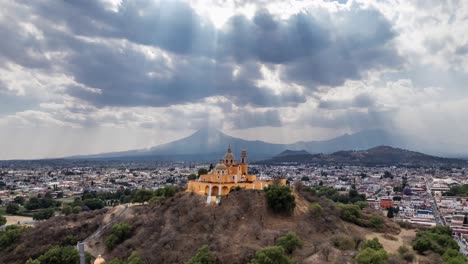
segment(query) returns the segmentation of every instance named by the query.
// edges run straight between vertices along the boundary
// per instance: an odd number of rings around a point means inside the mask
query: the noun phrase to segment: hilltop
[[[223,199],[220,205],[206,206],[205,197],[187,193],[179,193],[159,204],[142,205],[129,208],[119,222],[128,224],[132,230],[129,238],[111,250],[105,248],[105,238],[109,236],[110,230],[106,230],[101,237],[91,243],[87,250],[95,255],[102,254],[109,260],[115,258],[125,259],[134,251],[147,263],[184,263],[195,254],[198,248],[207,244],[218,263],[248,263],[258,250],[274,244],[277,238],[291,231],[297,233],[304,243],[303,247],[295,251],[292,256],[298,263],[344,263],[351,262],[358,249],[358,245],[366,236],[375,232],[386,232],[397,236],[400,229],[397,225],[384,219],[380,228],[364,228],[341,220],[339,210],[332,201],[307,194],[296,193],[296,209],[292,215],[277,214],[269,210],[264,191],[240,190],[231,193]],[[18,241],[0,254],[0,263],[23,263],[29,258],[35,258],[54,245],[71,245],[91,235],[98,227],[102,226],[115,216],[115,210],[103,209],[103,210],[68,216],[55,217],[39,224],[34,228],[23,233]],[[310,201],[321,205],[320,216],[313,214],[309,209]],[[373,217],[379,215],[370,211],[363,214]],[[352,244],[344,246],[340,244],[342,240]],[[361,225],[367,221],[363,217]]]
[[[399,148],[395,148],[388,146],[378,146],[367,150],[353,151],[340,151],[329,154],[315,154],[301,153],[297,155],[279,155],[267,160],[262,161],[257,163],[264,164],[270,164],[274,165],[290,163],[329,164],[362,165],[367,166],[391,165],[412,166],[467,166],[468,164],[466,160],[450,158],[446,158],[429,155],[423,153],[411,151]]]

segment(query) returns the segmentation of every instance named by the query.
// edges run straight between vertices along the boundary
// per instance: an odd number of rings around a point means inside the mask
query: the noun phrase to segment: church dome
[[[235,159],[234,155],[232,153],[230,145],[223,159],[225,163],[230,164],[234,163]]]
[[[104,264],[106,263],[104,259],[101,255],[99,255],[94,262],[94,264]]]
[[[217,170],[225,170],[228,168],[223,164],[217,164],[215,168]]]

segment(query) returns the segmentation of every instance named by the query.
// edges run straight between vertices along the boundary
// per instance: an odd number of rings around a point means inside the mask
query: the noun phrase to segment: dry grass
[[[416,234],[415,230],[401,229],[401,232],[397,235],[391,235],[391,239],[388,234],[384,234],[380,233],[372,232],[367,233],[365,237],[368,240],[375,238],[375,237],[379,239],[380,242],[383,246],[386,251],[393,254],[397,254],[398,253],[398,249],[400,246],[407,245],[411,245],[411,241],[415,238]]]
[[[32,217],[19,216],[15,216],[7,215],[5,217],[7,220],[7,224],[5,225],[10,225],[17,224],[19,222],[26,222],[33,221]]]

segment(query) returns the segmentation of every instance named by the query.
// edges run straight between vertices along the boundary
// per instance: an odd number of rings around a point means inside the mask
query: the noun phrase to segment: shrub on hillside
[[[134,250],[128,258],[127,261],[121,260],[117,258],[115,258],[109,261],[108,264],[144,264],[143,260],[140,257]]]
[[[1,215],[0,216],[0,226],[2,226],[6,224],[7,222],[6,218]]]
[[[355,259],[357,264],[386,264],[388,259],[388,255],[386,251],[382,249],[377,250],[370,248],[365,248],[359,252]]]
[[[310,203],[309,209],[310,213],[313,218],[317,218],[322,216],[323,212],[323,210],[322,206],[318,203],[312,203],[311,205]]]
[[[459,246],[455,240],[451,236],[452,232],[450,228],[445,226],[437,226],[430,229],[423,231],[419,231],[413,241],[413,249],[421,254],[425,252],[430,250],[440,255],[444,254],[446,250],[450,249],[459,250]]]
[[[383,218],[379,216],[371,216],[369,220],[371,226],[375,228],[381,228],[383,226],[384,222]]]
[[[376,250],[384,249],[381,243],[379,242],[378,238],[374,238],[370,240],[367,240],[363,243],[362,248],[362,249],[369,248]]]
[[[445,263],[452,264],[467,264],[468,262],[468,260],[457,250],[453,249],[450,249],[446,250],[442,257]]]
[[[38,263],[45,264],[68,264],[79,263],[79,254],[77,250],[72,246],[63,247],[55,246],[54,246],[42,255],[35,259],[40,262]]]
[[[340,218],[344,220],[345,221],[353,223],[357,223],[358,221],[361,217],[361,210],[359,206],[352,204],[338,204],[338,208],[340,209]]]
[[[119,224],[115,224],[112,226],[112,230],[110,235],[106,238],[105,242],[108,249],[111,250],[120,244],[131,236],[131,227],[129,224],[125,223],[121,223]]]
[[[6,212],[7,214],[11,214],[14,215],[18,213],[19,209],[19,205],[15,203],[9,203],[6,207]]]
[[[90,209],[93,210],[102,209],[104,206],[104,201],[98,198],[93,198],[91,199],[86,199],[83,201],[86,206]]]
[[[356,244],[353,239],[349,236],[345,235],[337,235],[332,238],[332,242],[335,247],[340,250],[351,250],[355,249],[356,245]]]
[[[209,249],[207,245],[205,245],[200,248],[197,251],[196,255],[194,256],[190,259],[188,261],[186,264],[213,264],[215,263],[215,259]]]
[[[256,252],[255,256],[250,263],[251,264],[269,264],[273,263],[278,264],[290,264],[294,263],[285,253],[285,251],[283,247],[277,246],[270,246]]]
[[[33,220],[46,220],[50,218],[55,215],[54,209],[50,208],[46,209],[44,209],[34,213],[33,216]]]
[[[266,195],[268,204],[271,209],[276,212],[291,213],[294,209],[296,205],[295,198],[292,194],[290,188],[286,186],[276,185],[270,185],[265,188]]]
[[[300,248],[304,245],[303,244],[302,240],[298,237],[296,233],[292,232],[288,232],[288,233],[280,237],[276,240],[276,245],[279,246],[283,247],[286,252],[286,253],[291,254],[296,248]]]
[[[0,252],[12,245],[18,240],[21,234],[25,231],[29,229],[28,227],[22,227],[14,225],[13,225],[5,227],[7,228],[4,229],[6,230],[0,231]]]

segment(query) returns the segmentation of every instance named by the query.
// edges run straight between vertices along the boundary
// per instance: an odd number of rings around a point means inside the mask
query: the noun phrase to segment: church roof
[[[215,168],[217,170],[225,170],[228,168],[223,164],[217,164]]]

